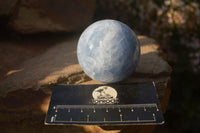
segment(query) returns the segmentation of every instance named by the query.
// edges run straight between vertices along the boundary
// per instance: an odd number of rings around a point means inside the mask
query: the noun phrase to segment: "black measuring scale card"
[[[54,86],[48,111],[45,122],[45,124],[71,124],[94,125],[120,125],[143,124],[163,124],[164,120],[161,111],[154,83],[150,82],[142,82],[138,83],[118,84],[114,84],[76,85],[58,85]]]

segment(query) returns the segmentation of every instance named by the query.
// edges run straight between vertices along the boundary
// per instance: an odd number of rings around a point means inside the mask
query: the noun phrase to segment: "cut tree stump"
[[[48,126],[44,125],[44,122],[50,99],[52,89],[55,84],[103,84],[89,78],[82,70],[77,60],[76,53],[76,49],[79,36],[70,36],[70,38],[57,40],[41,53],[31,57],[20,63],[16,67],[12,67],[12,70],[8,71],[6,75],[0,80],[0,131],[4,133],[16,132],[27,133],[27,132],[32,133],[38,132],[43,133],[60,133],[67,132],[72,133],[86,132],[91,133],[102,132],[117,133],[115,132],[148,133],[152,132],[156,125],[145,125],[123,126],[82,126],[84,125],[76,126]],[[154,40],[144,36],[138,36],[141,46],[141,57],[140,62],[135,72],[128,78],[123,81],[127,83],[149,81],[154,81],[157,89],[158,96],[160,101],[162,112],[165,113],[168,104],[170,93],[170,89],[169,85],[171,69],[167,62],[163,59],[164,55],[157,44]],[[36,40],[34,39],[35,44],[39,43],[40,39]],[[49,44],[49,39],[56,39],[47,37],[46,39]],[[4,42],[0,42],[0,47],[2,47]],[[45,43],[44,38],[41,43]],[[16,48],[20,46],[16,44]],[[31,42],[31,39],[26,41]],[[0,63],[1,65],[2,60],[1,58]]]

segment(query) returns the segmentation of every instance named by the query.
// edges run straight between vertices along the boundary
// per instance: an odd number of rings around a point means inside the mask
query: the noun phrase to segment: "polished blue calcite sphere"
[[[114,20],[102,20],[96,22],[92,24],[82,33],[78,42],[77,53],[79,63],[86,74],[93,79],[101,82],[108,83],[112,83],[120,81],[126,78],[132,74],[136,67],[139,61],[140,55],[140,44],[135,33],[126,25],[124,23]]]

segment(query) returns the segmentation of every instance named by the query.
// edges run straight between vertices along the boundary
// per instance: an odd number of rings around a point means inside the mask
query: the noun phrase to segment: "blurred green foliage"
[[[200,1],[198,0],[129,0],[97,0],[97,4],[98,3],[96,12],[95,17],[96,20],[103,19],[114,19],[119,20],[125,23],[131,27],[136,33],[141,34],[147,35],[156,39],[159,43],[164,52],[166,52],[168,56],[168,61],[172,67],[173,71],[171,76],[172,80],[171,86],[172,92],[170,101],[167,112],[164,117],[169,125],[182,132],[200,132],[199,120],[200,122]]]

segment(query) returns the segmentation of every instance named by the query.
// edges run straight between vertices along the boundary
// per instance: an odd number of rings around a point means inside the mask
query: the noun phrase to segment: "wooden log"
[[[92,133],[101,132],[107,132],[114,133],[118,132],[145,133],[152,132],[156,125],[146,125],[124,126],[82,126],[84,125],[76,126],[47,126],[43,124],[48,107],[52,89],[55,84],[103,84],[89,78],[82,70],[76,58],[76,49],[78,38],[77,36],[66,39],[55,41],[55,44],[37,56],[26,61],[19,66],[20,70],[7,75],[0,83],[0,130],[5,133],[12,132],[39,132],[43,133],[47,132],[49,133],[58,132],[88,132]],[[154,81],[157,89],[162,111],[164,113],[168,104],[170,93],[169,81],[170,79],[171,68],[166,61],[162,58],[163,54],[156,42],[154,40],[144,36],[138,36],[139,40],[141,43],[141,57],[140,62],[135,72],[127,79],[123,81],[127,83],[131,82]],[[37,40],[33,42],[37,43]],[[42,43],[45,43],[44,39]]]

